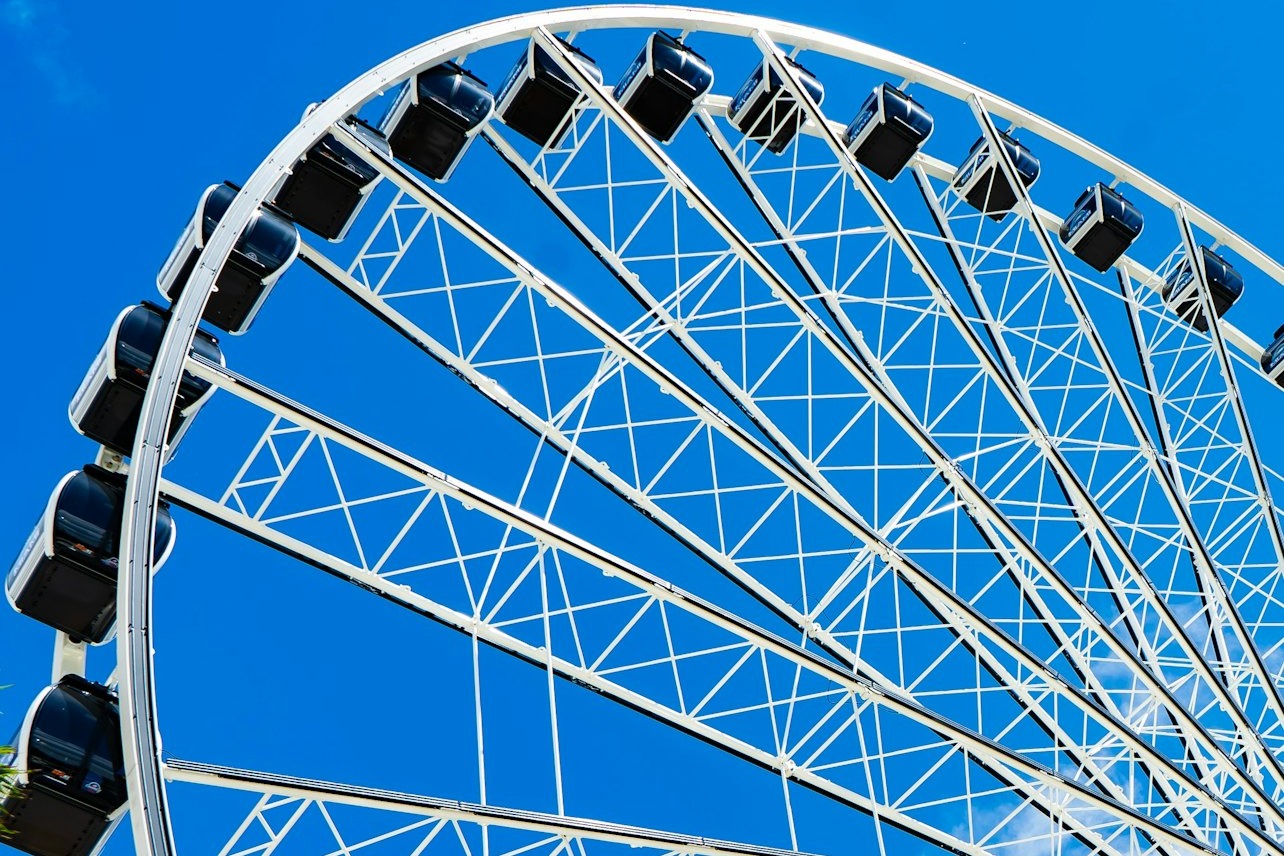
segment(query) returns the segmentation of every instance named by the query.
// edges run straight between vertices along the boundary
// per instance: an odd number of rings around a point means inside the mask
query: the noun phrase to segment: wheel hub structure
[[[620,847],[694,856],[864,852],[1253,854],[1284,851],[1284,562],[1277,438],[1250,425],[1281,391],[1264,342],[1235,325],[1272,301],[1284,269],[1217,221],[1111,155],[994,94],[879,48],[803,26],[713,10],[595,5],[502,18],[430,40],[370,70],[307,112],[207,225],[155,356],[127,469],[120,542],[115,671],[133,843],[137,852],[318,853],[587,856]],[[226,365],[191,352],[199,323],[255,218],[288,214],[283,181],[350,173],[353,220],[306,229],[251,331],[220,342]],[[214,389],[171,462],[167,431],[183,374]],[[179,521],[169,568],[154,577],[152,533],[162,501]],[[681,124],[664,144],[646,130],[666,117]],[[408,147],[432,146],[439,181]]]

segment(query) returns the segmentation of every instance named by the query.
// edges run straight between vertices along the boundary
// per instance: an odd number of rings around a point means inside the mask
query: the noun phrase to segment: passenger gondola
[[[1277,385],[1284,386],[1284,325],[1275,331],[1273,342],[1264,350],[1260,361],[1263,370]]]
[[[25,718],[6,764],[17,772],[0,798],[0,824],[12,833],[0,841],[21,851],[39,856],[86,856],[93,853],[115,819],[123,813],[127,797],[117,698],[107,688],[70,674],[40,693]]]
[[[295,164],[290,174],[282,180],[272,197],[272,204],[296,223],[328,241],[337,242],[342,241],[371,192],[381,179],[379,171],[337,140],[333,134],[327,134]],[[390,147],[381,133],[359,121],[352,121],[346,126],[371,149],[390,157]]]
[[[1000,166],[993,157],[987,139],[981,136],[970,148],[968,155],[951,180],[953,188],[972,207],[997,221],[1002,220],[1016,203],[1017,193],[1007,180]],[[1022,184],[1028,189],[1034,184],[1040,172],[1040,163],[1026,147],[1006,133],[999,132],[1002,143],[1015,167]]]
[[[240,334],[247,330],[277,280],[299,253],[299,237],[296,227],[287,220],[272,212],[261,209],[253,215],[216,280],[216,290],[210,295],[203,317],[209,323],[232,334]],[[237,193],[231,185],[210,186],[202,195],[191,220],[180,237],[158,276],[158,286],[162,295],[172,302],[177,300],[193,271],[200,253]]]
[[[436,181],[447,181],[469,144],[493,112],[494,100],[482,81],[455,63],[448,62],[425,70],[404,84],[378,127],[389,141],[394,157]]]
[[[1060,226],[1059,235],[1066,248],[1099,272],[1105,272],[1117,261],[1142,232],[1143,218],[1139,210],[1116,191],[1100,182],[1084,190],[1077,200],[1073,210]]]
[[[669,142],[694,110],[698,100],[712,88],[713,70],[706,60],[676,38],[658,30],[649,36],[642,50],[614,88],[614,96],[626,112],[650,135],[663,143]]]
[[[504,123],[542,148],[557,144],[569,129],[583,97],[582,91],[543,48],[531,41],[509,74],[498,95],[497,112]],[[582,71],[600,85],[603,80],[602,72],[592,59],[570,43],[558,40]]]
[[[844,132],[844,143],[860,163],[885,180],[892,181],[921,148],[933,132],[934,118],[916,101],[896,87],[884,83],[877,86],[866,99],[857,115]]]
[[[170,313],[153,304],[145,302],[120,312],[106,340],[70,403],[69,414],[73,425],[79,433],[124,456],[131,455],[139,420],[143,399]],[[175,408],[170,420],[167,443],[171,455],[195,416],[213,392],[211,384],[184,371],[180,382]],[[203,330],[197,329],[191,352],[221,365],[225,364],[217,340]]]
[[[1184,259],[1166,278],[1161,294],[1176,314],[1199,331],[1208,331],[1208,324],[1201,307],[1195,279],[1188,259]],[[1202,244],[1200,248],[1206,278],[1215,316],[1221,318],[1242,294],[1244,286],[1243,277],[1223,258]]]
[[[99,643],[108,639],[115,626],[116,588],[123,510],[124,476],[91,465],[69,474],[61,480],[7,576],[5,593],[14,609],[67,634],[75,640]],[[154,540],[153,569],[158,569],[167,558],[173,545],[174,526],[166,502],[159,505]]]
[[[786,88],[780,76],[765,59],[744,82],[732,100],[728,112],[728,118],[735,127],[749,139],[762,145],[775,155],[781,153],[795,137],[804,122],[804,117],[800,106]],[[802,85],[817,104],[823,102],[824,88],[812,73],[790,58],[786,58]]]

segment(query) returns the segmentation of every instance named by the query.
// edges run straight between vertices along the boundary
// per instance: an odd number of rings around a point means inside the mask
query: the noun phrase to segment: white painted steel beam
[[[863,362],[854,358],[836,339],[705,196],[596,82],[583,73],[547,31],[534,34],[541,46],[647,158],[692,207],[696,209],[785,305],[794,311],[802,326],[828,349],[936,463],[947,483],[981,512],[1026,561],[1039,568],[1044,577],[1123,663],[1131,664],[1135,675],[1155,694],[1164,699],[1190,738],[1202,743],[1210,738],[1206,730],[1174,699],[1168,687],[1127,649],[1028,540],[952,462],[931,436],[906,409],[899,397],[887,389]],[[811,481],[820,474],[782,432],[775,431],[754,404],[698,345],[682,334],[682,327],[655,302],[648,302],[645,308],[665,321],[665,325],[704,369],[771,437],[774,444],[785,450],[792,463],[802,466]],[[573,225],[602,261],[612,264],[618,277],[627,282],[632,275],[612,257],[612,251],[565,206],[542,178],[523,164],[498,136],[489,133],[487,138],[565,220]],[[1251,792],[1257,789],[1219,746],[1214,751],[1227,771]],[[794,97],[804,104],[809,97],[794,80]],[[1238,709],[1231,702],[1231,715]],[[826,129],[828,124],[812,123]],[[830,499],[845,504],[841,498]]]
[[[1018,195],[1017,211],[1031,221],[1031,229],[1085,336],[1139,445],[1151,471],[1173,509],[1194,561],[1203,596],[1213,602],[1210,618],[1214,633],[1225,632],[1224,622],[1234,634],[1249,669],[1263,690],[1268,707],[1278,719],[1284,720],[1284,701],[1245,623],[1234,604],[1191,515],[1185,496],[1178,489],[1169,470],[1160,463],[1159,457],[1133,401],[1124,388],[1122,379],[1072,282],[1060,254],[1048,234],[1035,217],[1029,191],[1019,179],[1008,151],[1000,143],[998,132],[983,102],[975,95],[968,101],[1001,170]],[[1211,312],[1201,260],[1198,277],[1201,300],[1230,394],[1233,398],[1241,431],[1248,428],[1221,336]],[[1278,562],[1284,563],[1284,545],[1270,504],[1264,507]],[[1245,434],[1257,486],[1263,497],[1269,496],[1251,438]],[[1254,728],[1242,735],[1246,742],[1259,742],[1259,751],[1272,761],[1278,777],[1283,771],[1274,755],[1261,743]],[[1179,207],[1177,215],[1190,260],[1199,255]],[[1168,620],[1177,621],[1161,598],[1157,600]],[[1145,572],[1134,562],[1133,573],[1145,576]],[[1219,644],[1223,653],[1231,650],[1224,640]],[[1103,516],[1097,525],[1110,526]]]
[[[732,146],[707,111],[698,114],[706,132],[755,205],[785,247],[809,285],[819,298],[851,349],[873,370],[882,384],[895,394],[896,386],[878,358],[869,349],[861,332],[855,328],[838,300],[836,292],[827,287],[783,219],[760,190],[750,170],[738,160]],[[989,355],[946,290],[935,278],[904,227],[839,140],[840,127],[819,113],[819,105],[802,105],[807,114],[805,127],[815,129],[815,135],[828,142],[837,164],[865,198],[883,223],[883,231],[910,257],[919,276],[980,359],[978,367],[992,377]],[[1037,615],[1048,617],[1046,627],[1081,674],[1088,676],[1086,683],[1093,688],[1092,669],[1067,632],[1051,617],[1054,613],[1037,590],[1027,588],[1027,598]],[[1014,557],[999,546],[1004,541],[995,527],[985,516],[973,517],[1001,563],[1013,563]],[[1028,396],[1021,395],[1005,377],[994,380],[1018,416],[1030,416],[1022,407]],[[1026,427],[1047,458],[1051,457],[1051,446],[1039,423],[1027,418]],[[776,46],[756,36],[764,55],[776,72],[792,69],[771,55]],[[1096,702],[1116,716],[1119,712],[1107,694],[1097,686]],[[1198,825],[1194,818],[1177,799],[1172,802],[1190,826]],[[1205,764],[1195,761],[1202,775],[1211,771]],[[802,90],[800,86],[789,93],[792,98]]]
[[[1062,823],[1069,833],[1107,849],[1107,843],[1066,808],[1071,800],[1143,831],[1161,847],[1217,852],[1130,807],[1122,805],[949,721],[906,697],[895,687],[878,686],[690,594],[525,511],[496,498],[202,358],[190,357],[187,371],[238,398],[284,418],[408,478],[518,530],[546,545],[630,584],[643,593],[741,639],[755,649],[780,658],[860,699],[911,720],[945,738],[1030,802]],[[878,815],[918,835],[924,830],[921,821],[841,786],[789,760],[721,732],[689,714],[676,711],[606,679],[593,671],[534,647],[475,616],[465,616],[371,572],[362,570],[178,485],[167,482],[163,492],[172,501],[427,616],[472,635],[533,664],[553,669],[557,674],[854,807]],[[1275,845],[1245,823],[1240,831],[1267,846]],[[941,844],[942,834],[937,830],[927,838]],[[980,852],[974,846],[958,841],[969,852]]]
[[[873,681],[887,682],[831,632],[819,626],[683,524],[655,502],[574,443],[559,427],[537,415],[508,391],[449,350],[319,252],[305,244],[299,254],[308,264],[504,411],[573,460],[582,469],[671,533],[701,558],[730,577],[815,641],[821,648]],[[755,457],[796,490],[801,486],[793,475],[686,384],[598,318],[570,294],[457,209],[394,164],[367,152],[372,163],[464,236],[538,291],[544,299],[598,337],[611,352],[685,403],[691,412]],[[992,671],[1019,697],[1057,745],[1072,753],[1097,785],[1116,800],[1125,795],[1087,755],[1070,749],[1077,744],[1034,697],[1025,679],[1018,679],[985,647],[972,641],[972,633],[987,635],[980,614],[938,584],[927,603],[942,614],[986,668]],[[1211,795],[1179,771],[1150,745],[1137,738],[1115,713],[1105,712],[1080,692],[1042,673],[1040,661],[1005,637],[999,644],[1035,675],[1042,676],[1042,689],[1057,694],[1064,703],[1073,704],[1116,736],[1150,769],[1158,787],[1201,791],[1199,802]],[[871,548],[889,552],[893,546],[880,538]],[[921,570],[915,576],[921,586],[931,577]],[[357,137],[345,137],[345,141],[356,145]]]
[[[237,790],[417,815],[445,820],[535,832],[563,838],[579,838],[695,856],[808,856],[799,851],[727,841],[584,818],[467,802],[336,782],[318,780],[171,758],[165,762],[164,772],[167,780]]]
[[[611,26],[676,26],[681,29],[704,29],[745,36],[762,27],[774,40],[819,50],[922,82],[960,98],[976,91],[956,79],[900,57],[857,42],[806,28],[728,13],[645,6],[604,6],[517,15],[462,30],[412,48],[359,76],[312,112],[274,148],[250,177],[214,232],[177,305],[155,363],[132,460],[133,475],[128,482],[118,605],[121,634],[118,649],[122,724],[135,842],[138,853],[169,856],[174,850],[159,761],[160,744],[152,661],[150,541],[154,527],[166,426],[195,327],[217,272],[224,263],[237,236],[280,178],[330,127],[368,101],[413,73],[451,57],[523,37],[537,26],[571,30]],[[1170,207],[1178,201],[1169,191],[1093,146],[1005,101],[996,98],[991,109],[1098,165]],[[1284,282],[1284,269],[1214,221],[1192,208],[1191,217],[1200,226],[1280,282]]]

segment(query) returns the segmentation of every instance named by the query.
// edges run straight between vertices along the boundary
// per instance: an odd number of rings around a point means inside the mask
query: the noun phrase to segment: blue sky
[[[154,276],[202,187],[224,178],[243,179],[304,110],[370,66],[413,44],[473,22],[535,7],[526,3],[432,4],[391,1],[378,4],[225,1],[217,4],[79,4],[64,0],[0,0],[0,71],[11,86],[0,142],[8,198],[2,214],[10,324],[0,344],[0,360],[11,370],[0,440],[6,452],[7,489],[0,503],[0,553],[17,551],[57,477],[88,460],[93,451],[66,423],[66,403],[118,309],[140,298],[155,299]],[[1045,4],[963,6],[950,2],[844,4],[802,0],[783,6],[755,1],[710,6],[778,16],[861,39],[955,74],[1047,117],[1120,157],[1192,201],[1276,258],[1284,258],[1276,201],[1281,190],[1275,154],[1284,114],[1275,108],[1280,14],[1270,3],[1232,0],[1215,5],[1087,0],[1053,12]],[[369,685],[390,687],[423,668],[449,674],[462,666],[402,648],[400,620],[373,613],[343,627],[362,644],[312,644],[337,626],[323,611],[308,616],[308,597],[326,603],[331,591],[299,587],[302,610],[286,613],[248,594],[241,614],[191,614],[172,628],[205,635],[191,661],[215,669],[220,649],[237,650],[225,674],[195,673],[175,682],[170,698],[190,704],[198,691],[257,679],[344,695],[334,676],[368,670]],[[47,680],[50,632],[8,611],[0,613],[0,685],[0,736],[12,732],[29,700]],[[187,607],[226,602],[230,586],[253,583],[244,566],[234,569],[236,584],[211,581],[222,570],[206,562],[207,575],[185,594]],[[336,715],[308,732],[320,744],[335,745],[368,725],[336,704]],[[256,738],[253,719],[207,715],[190,729],[223,728],[223,744]],[[243,625],[279,624],[255,658],[240,644]],[[290,766],[269,741],[237,763]],[[522,758],[522,735],[512,731],[493,750]],[[655,812],[689,820],[678,790]],[[1284,302],[1255,321],[1254,333],[1284,321]],[[437,734],[422,738],[451,758],[450,741]],[[424,790],[448,789],[449,778],[434,772]],[[408,713],[390,726],[413,732],[415,719]],[[298,368],[299,352],[281,352],[282,365]],[[1253,416],[1264,424],[1278,413],[1265,406]]]

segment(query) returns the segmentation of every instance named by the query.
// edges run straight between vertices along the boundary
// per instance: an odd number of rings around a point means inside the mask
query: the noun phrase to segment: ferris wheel
[[[59,481],[5,582],[11,605],[59,632],[54,685],[36,700],[20,732],[4,821],[30,853],[193,852],[588,856],[623,847],[694,856],[865,852],[1255,854],[1284,850],[1284,559],[1279,442],[1254,414],[1284,387],[1284,327],[1267,340],[1236,325],[1284,283],[1284,268],[1190,203],[1106,152],[1002,98],[899,55],[804,26],[714,10],[597,5],[503,18],[432,39],[375,67],[309,110],[246,180],[198,188],[150,299],[122,310],[69,407],[72,424],[99,447],[93,464]],[[115,652],[114,668],[97,675],[89,649]]]

